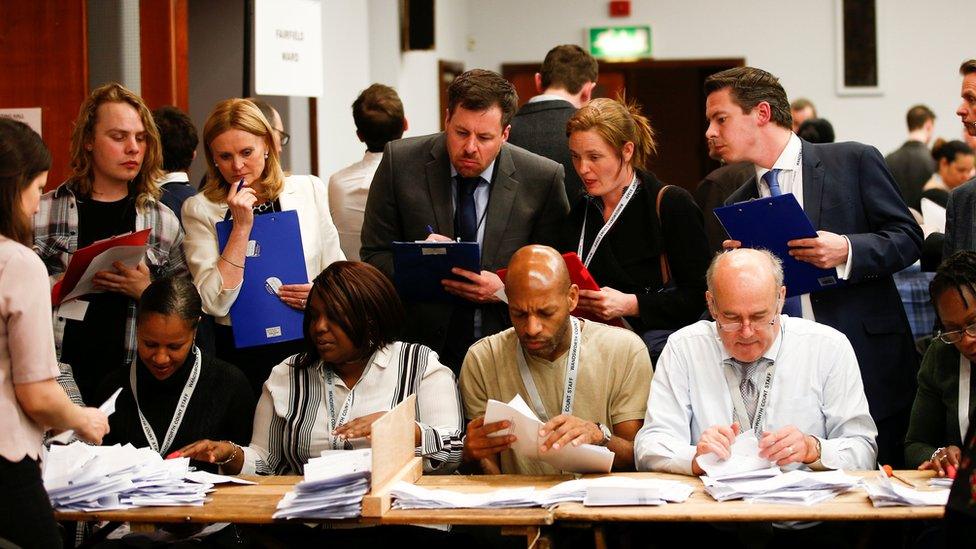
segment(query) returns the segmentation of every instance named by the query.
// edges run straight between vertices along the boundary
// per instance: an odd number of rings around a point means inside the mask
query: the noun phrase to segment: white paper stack
[[[708,494],[718,501],[741,499],[754,503],[770,503],[810,505],[826,501],[857,486],[861,479],[839,471],[814,472],[801,470],[795,470],[784,473],[771,462],[758,456],[758,439],[752,430],[740,433],[732,446],[730,459],[722,460],[713,453],[698,457],[698,464],[706,473],[701,479]]]
[[[581,502],[585,505],[660,505],[670,502],[683,502],[692,494],[693,488],[688,484],[677,481],[623,477],[600,477],[591,479],[580,479],[564,482],[547,489],[538,489],[531,487],[502,489],[476,493],[467,493],[443,489],[430,489],[403,482],[394,485],[391,494],[394,498],[393,507],[399,509],[507,508],[534,507],[545,507],[564,502]]]
[[[920,490],[901,485],[894,482],[881,470],[872,481],[864,480],[862,485],[875,507],[898,506],[946,506],[950,492],[948,488],[933,490]]]
[[[324,451],[321,457],[309,460],[305,467],[304,480],[298,484],[280,500],[273,518],[304,518],[335,519],[354,518],[361,515],[362,500],[370,488],[372,457],[370,448],[358,450],[334,451]]]
[[[607,473],[611,471],[614,455],[608,448],[590,444],[584,444],[578,447],[570,445],[543,453],[538,450],[544,440],[538,435],[543,424],[519,394],[508,403],[489,399],[486,409],[484,423],[486,424],[509,420],[511,426],[489,436],[515,435],[516,439],[511,448],[520,455],[545,462],[562,471],[581,473]]]
[[[944,477],[934,477],[928,480],[928,485],[932,487],[941,488],[950,488],[954,482],[954,478]]]
[[[206,499],[206,494],[212,491],[215,483],[233,481],[228,477],[191,471],[188,458],[165,460],[149,448],[136,448],[131,445],[98,447],[76,442],[66,446],[52,446],[44,462],[43,482],[54,507],[58,509],[90,512],[148,506],[202,506]],[[233,479],[234,482],[252,483],[241,479]]]

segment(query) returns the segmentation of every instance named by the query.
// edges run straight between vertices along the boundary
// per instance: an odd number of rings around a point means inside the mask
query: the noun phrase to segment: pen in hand
[[[239,182],[235,191],[239,193],[243,187],[245,182],[245,179],[242,177]]]
[[[428,233],[429,234],[434,234],[434,230],[432,226],[429,224],[425,226]]]

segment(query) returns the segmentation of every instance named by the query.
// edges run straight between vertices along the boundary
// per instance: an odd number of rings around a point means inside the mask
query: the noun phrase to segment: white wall
[[[962,129],[954,112],[959,103],[960,79],[957,68],[963,59],[976,56],[971,28],[972,0],[933,0],[922,5],[913,0],[878,0],[880,68],[884,94],[878,97],[838,97],[835,92],[834,2],[830,0],[752,0],[746,3],[723,0],[697,0],[689,2],[633,1],[631,18],[608,18],[607,2],[590,0],[468,0],[467,15],[474,48],[468,55],[469,66],[500,70],[501,63],[541,61],[550,47],[562,43],[584,44],[583,28],[592,26],[646,24],[652,25],[654,55],[657,59],[744,57],[747,64],[766,69],[780,77],[790,97],[807,96],[817,105],[820,115],[832,121],[839,139],[869,142],[885,152],[897,147],[905,137],[904,113],[915,103],[926,103],[937,113],[937,135],[958,139]]]

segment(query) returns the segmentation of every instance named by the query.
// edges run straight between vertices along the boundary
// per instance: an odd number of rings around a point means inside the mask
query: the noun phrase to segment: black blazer
[[[701,213],[690,194],[682,187],[672,186],[666,191],[661,204],[662,227],[656,212],[656,200],[662,185],[652,173],[639,171],[638,176],[642,184],[601,243],[588,268],[598,284],[637,295],[640,312],[640,317],[627,317],[628,321],[638,333],[651,329],[677,329],[697,321],[704,310],[705,274],[710,260],[710,256]],[[585,214],[586,228],[582,260],[588,254],[597,233],[604,224],[599,201],[584,196],[574,205],[560,246],[564,252],[577,251]],[[666,251],[675,288],[663,292],[659,254]]]
[[[566,193],[569,205],[573,205],[583,193],[582,183],[572,163],[566,132],[567,123],[577,110],[570,102],[562,100],[549,100],[524,104],[511,121],[511,128],[508,142],[539,155],[563,164]]]
[[[878,422],[910,406],[915,394],[918,359],[908,321],[892,276],[918,260],[923,239],[921,230],[906,206],[881,154],[873,147],[857,143],[812,144],[804,141],[802,145],[803,169],[803,208],[815,228],[846,236],[851,241],[851,277],[843,287],[811,293],[813,312],[817,322],[833,327],[846,335],[855,350],[872,416]],[[729,204],[759,197],[754,176],[728,199]]]

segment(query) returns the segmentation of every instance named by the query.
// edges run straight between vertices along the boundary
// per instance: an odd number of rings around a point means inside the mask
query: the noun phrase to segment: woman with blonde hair
[[[110,83],[95,89],[83,103],[73,129],[70,153],[71,174],[67,181],[41,198],[39,210],[34,219],[34,248],[45,264],[52,283],[63,276],[73,252],[97,241],[138,230],[151,229],[145,259],[133,269],[117,261],[111,270],[98,272],[92,280],[96,291],[81,297],[88,309],[74,302],[75,315],[59,309],[54,310],[54,335],[63,371],[61,381],[75,398],[80,398],[89,404],[102,379],[114,369],[126,366],[135,358],[136,346],[135,328],[136,304],[143,291],[155,278],[186,274],[186,264],[181,245],[184,235],[175,214],[159,201],[160,191],[157,182],[161,174],[162,155],[159,135],[150,111],[139,96],[117,83]]]
[[[217,104],[205,123],[203,134],[208,171],[201,193],[185,201],[182,216],[187,235],[184,246],[190,270],[203,302],[203,311],[216,317],[216,349],[218,357],[242,368],[257,393],[273,367],[285,358],[301,351],[301,340],[236,349],[230,324],[230,309],[237,298],[243,281],[247,247],[255,216],[266,213],[295,210],[298,217],[307,275],[310,281],[332,262],[345,259],[339,245],[338,233],[330,217],[325,184],[315,176],[284,175],[274,141],[273,128],[254,103],[245,99],[228,99]],[[287,284],[280,287],[278,294],[282,302],[297,310],[304,310],[312,284]],[[233,220],[233,228],[222,251],[218,244],[216,224],[226,219]]]
[[[625,319],[631,328],[645,339],[653,360],[659,355],[669,333],[695,321],[704,310],[705,275],[710,255],[701,213],[690,194],[681,187],[663,184],[646,168],[656,149],[654,131],[637,106],[601,97],[592,101],[577,111],[567,124],[571,158],[583,184],[585,194],[571,211],[563,242],[564,251],[576,251],[602,289],[598,291],[580,290],[579,310],[605,321]]]

